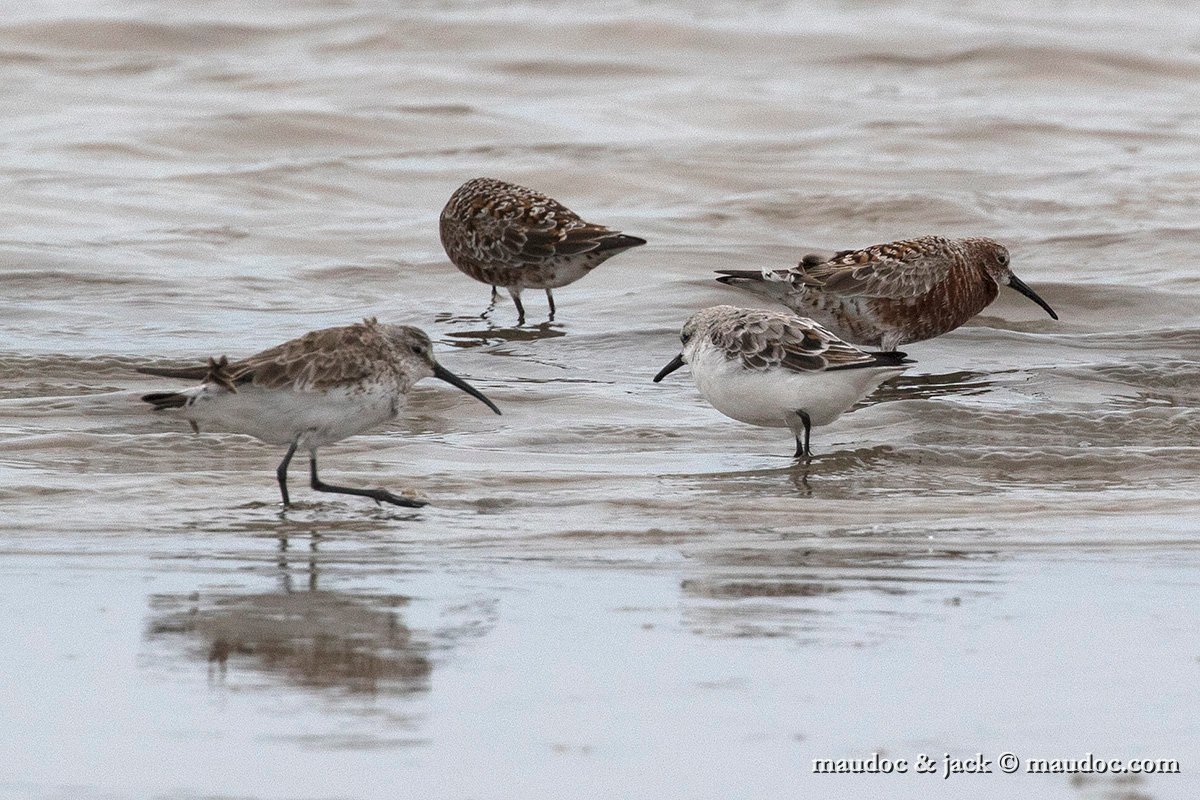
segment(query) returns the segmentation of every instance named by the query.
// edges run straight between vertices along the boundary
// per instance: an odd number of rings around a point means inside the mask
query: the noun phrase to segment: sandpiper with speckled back
[[[286,471],[297,448],[309,451],[311,486],[316,491],[362,496],[400,506],[419,507],[427,503],[380,489],[361,489],[327,484],[318,477],[316,454],[319,447],[353,436],[396,417],[411,387],[424,377],[437,377],[474,396],[499,415],[499,408],[480,392],[436,362],[428,334],[415,327],[379,323],[372,318],[353,325],[317,330],[236,362],[210,358],[206,366],[179,368],[140,367],[139,373],[201,381],[199,386],[182,391],[145,394],[142,399],[159,411],[177,411],[198,433],[201,426],[253,436],[267,443],[289,446],[276,474],[284,506],[290,505]]]
[[[525,310],[521,300],[522,289],[543,289],[547,296],[550,321],[556,316],[552,289],[575,282],[612,257],[647,241],[584,220],[560,203],[540,192],[496,179],[478,177],[463,184],[453,194],[440,215],[440,236],[447,255],[459,270],[479,281],[491,285],[493,304],[499,287],[507,289],[518,311],[518,325],[525,322]]]
[[[1000,285],[1008,285],[1038,304],[1056,321],[1059,317],[1041,297],[1012,273],[1008,249],[988,237],[953,239],[938,236],[928,236],[840,252],[829,258],[807,254],[798,266],[784,270],[723,270],[717,280],[776,300],[801,315],[810,317],[852,344],[892,351],[901,345],[933,338],[959,327],[996,299]]]
[[[720,412],[736,420],[757,426],[789,428],[796,439],[796,458],[811,456],[810,439],[811,427],[827,425],[885,381],[902,373],[912,361],[899,352],[868,353],[848,344],[812,320],[787,313],[722,305],[699,310],[684,325],[681,333],[682,351],[652,379],[657,383],[684,364],[689,365],[699,393]]]

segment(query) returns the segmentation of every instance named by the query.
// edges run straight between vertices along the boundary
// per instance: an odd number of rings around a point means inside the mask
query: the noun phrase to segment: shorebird
[[[193,368],[138,368],[139,373],[201,381],[200,385],[183,391],[146,394],[141,398],[157,411],[178,410],[197,433],[202,426],[253,436],[267,443],[289,447],[276,473],[284,507],[290,504],[287,482],[287,469],[298,448],[309,451],[311,486],[316,491],[355,495],[410,508],[427,504],[380,489],[361,489],[327,484],[317,476],[317,448],[345,439],[396,417],[412,386],[425,377],[436,377],[474,396],[499,415],[499,408],[480,392],[435,361],[429,336],[416,327],[378,323],[373,317],[357,324],[317,330],[231,364],[225,356]]]
[[[901,345],[933,338],[961,326],[996,299],[1001,284],[1009,286],[1038,304],[1056,321],[1058,316],[1040,296],[1012,273],[1008,249],[988,237],[949,239],[938,236],[928,236],[839,252],[827,259],[816,255],[806,255],[798,266],[784,270],[722,270],[717,281],[775,299],[799,314],[809,316],[852,344],[892,351]]]
[[[491,178],[475,178],[463,184],[453,194],[440,215],[440,236],[446,253],[458,269],[474,279],[491,285],[493,306],[498,296],[497,287],[506,288],[518,311],[518,324],[524,324],[525,312],[520,296],[525,288],[545,289],[549,307],[549,320],[554,321],[555,307],[552,289],[575,282],[608,259],[631,248],[646,244],[646,240],[587,222],[560,203],[537,191]]]
[[[683,326],[681,336],[683,350],[653,378],[656,383],[685,364],[690,365],[694,381],[701,395],[724,415],[755,426],[789,428],[797,440],[796,458],[811,456],[810,428],[829,424],[884,381],[903,372],[912,361],[899,352],[866,353],[840,339],[812,320],[788,313],[720,305],[697,311]]]

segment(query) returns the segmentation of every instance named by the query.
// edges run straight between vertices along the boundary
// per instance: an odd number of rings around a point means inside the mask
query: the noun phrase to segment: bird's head
[[[392,325],[387,327],[387,336],[400,355],[409,364],[415,382],[427,377],[434,377],[451,384],[481,401],[497,414],[501,413],[497,406],[483,394],[468,383],[438,363],[433,353],[433,346],[430,337],[422,330],[412,326]]]
[[[980,237],[962,240],[969,261],[979,265],[998,285],[1010,287],[1024,295],[1044,309],[1052,319],[1059,319],[1055,311],[1032,289],[1012,273],[1011,260],[1008,249],[991,238]]]

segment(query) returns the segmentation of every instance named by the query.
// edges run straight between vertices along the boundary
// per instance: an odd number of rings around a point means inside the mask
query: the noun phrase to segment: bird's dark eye
[[[1000,252],[997,257],[997,260],[1000,265],[1004,266],[1008,265],[1009,261],[1009,254],[1006,252]]]
[[[692,333],[682,333],[680,338],[682,343],[686,345],[692,337]]]
[[[425,346],[415,344],[410,346],[411,351],[416,355],[421,356],[425,354]]]

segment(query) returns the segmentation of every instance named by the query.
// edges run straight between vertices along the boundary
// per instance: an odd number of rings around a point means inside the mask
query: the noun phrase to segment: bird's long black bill
[[[455,375],[443,367],[439,364],[434,366],[434,376],[456,387],[478,399],[494,411],[497,415],[501,414],[499,408],[487,397],[464,380]]]
[[[680,368],[685,364],[682,354],[678,354],[653,378],[653,382],[659,382],[668,375]]]
[[[1008,285],[1028,298],[1043,308],[1049,315],[1053,319],[1058,320],[1059,318],[1055,311],[1033,290],[1026,284],[1014,275],[1009,278]]]

